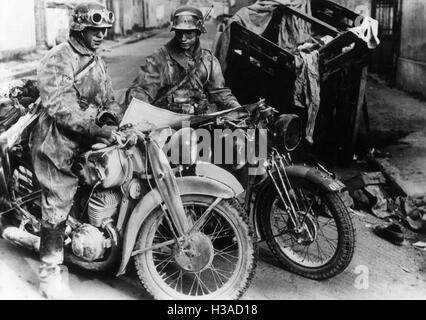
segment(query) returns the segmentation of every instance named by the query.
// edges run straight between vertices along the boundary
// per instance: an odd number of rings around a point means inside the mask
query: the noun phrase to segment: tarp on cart
[[[293,15],[284,14],[279,27],[278,46],[288,50],[295,54],[296,58],[296,78],[294,94],[294,102],[295,106],[308,109],[308,119],[306,131],[306,139],[312,143],[315,123],[320,104],[319,50],[309,50],[315,43],[311,36],[311,27],[309,23]],[[311,14],[310,0],[280,0],[278,1],[259,1],[252,5],[241,9],[231,18],[228,25],[233,22],[237,22],[256,34],[262,35],[271,21],[275,9],[280,5],[286,5],[307,14]],[[228,27],[222,34],[214,46],[214,53],[219,60],[224,73],[226,70],[226,60],[228,52],[230,37],[230,28]],[[308,44],[312,42],[312,46]]]

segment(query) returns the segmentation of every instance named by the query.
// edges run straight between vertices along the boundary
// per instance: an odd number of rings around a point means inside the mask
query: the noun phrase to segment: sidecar
[[[2,108],[9,108],[0,129],[0,216],[11,209],[19,209],[21,205],[32,201],[39,198],[41,193],[38,187],[38,183],[32,172],[32,167],[28,143],[31,131],[34,124],[39,115],[37,111],[39,104],[38,100],[24,108],[21,104],[15,105],[11,105],[9,100],[7,106],[3,104]]]
[[[300,115],[307,127],[312,111],[295,105],[295,90],[297,85],[311,85],[302,83],[296,74],[300,60],[300,51],[282,46],[283,38],[292,36],[283,33],[281,25],[285,21],[300,21],[311,30],[311,37],[308,42],[312,42],[319,53],[319,62],[318,73],[320,85],[320,104],[315,123],[312,151],[317,155],[330,155],[349,164],[353,158],[362,112],[366,115],[365,89],[370,50],[367,42],[354,32],[353,28],[364,24],[365,19],[374,24],[375,20],[361,16],[331,1],[318,0],[310,2],[312,14],[308,14],[285,5],[278,5],[274,10],[270,19],[265,19],[262,12],[258,12],[259,18],[256,26],[248,26],[245,21],[238,21],[244,12],[237,13],[234,17],[229,19],[227,28],[217,37],[213,49],[224,70],[224,76],[227,84],[242,104],[252,103],[264,97],[267,103],[283,113],[294,113]],[[249,11],[249,15],[255,15],[251,6],[243,9]],[[368,27],[364,29],[366,33],[371,31]],[[264,30],[261,34],[255,30]],[[267,25],[260,25],[266,20]],[[305,72],[312,72],[309,68]]]

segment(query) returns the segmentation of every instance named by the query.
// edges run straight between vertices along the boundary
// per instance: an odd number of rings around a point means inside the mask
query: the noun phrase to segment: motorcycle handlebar
[[[280,113],[276,109],[266,104],[265,104],[264,100],[259,100],[261,101],[251,104],[243,105],[243,110],[237,110],[227,114],[221,117],[218,117],[215,121],[217,125],[222,125],[227,124],[232,126],[236,128],[246,128],[248,127],[236,124],[235,121],[241,121],[250,118],[254,119],[256,122],[268,119],[272,117],[275,114]]]
[[[113,132],[113,135],[119,147],[122,148],[134,146],[137,142],[145,139],[146,135],[142,132],[131,127],[122,127],[117,131]]]

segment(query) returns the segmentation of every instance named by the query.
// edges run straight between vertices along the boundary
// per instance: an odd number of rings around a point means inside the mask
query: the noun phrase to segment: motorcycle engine
[[[71,246],[74,254],[79,257],[87,261],[94,261],[102,258],[106,250],[110,245],[101,229],[103,226],[103,222],[115,218],[118,212],[121,201],[121,194],[119,191],[111,190],[105,190],[94,193],[89,201],[88,210],[89,224],[83,224],[75,230],[73,234]]]
[[[106,243],[106,239],[101,231],[97,228],[91,225],[87,224],[82,224],[73,234],[72,242],[71,246],[74,254],[79,257],[87,261],[94,261],[102,258],[105,252],[107,246]]]
[[[93,194],[89,201],[88,210],[88,215],[90,224],[96,227],[100,227],[105,220],[109,219],[113,219],[117,215],[120,203],[121,203],[122,195],[120,191],[110,189],[100,191]]]

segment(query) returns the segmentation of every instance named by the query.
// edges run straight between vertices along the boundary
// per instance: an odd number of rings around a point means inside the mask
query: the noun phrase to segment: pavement
[[[426,299],[426,252],[417,249],[411,244],[417,241],[426,241],[426,235],[416,233],[406,230],[406,240],[402,246],[396,246],[376,236],[371,230],[383,222],[367,212],[353,211],[352,215],[357,231],[357,242],[354,257],[348,268],[341,274],[331,279],[319,282],[303,278],[282,269],[263,242],[260,246],[259,260],[255,278],[242,300],[290,300],[323,299],[327,300],[390,299]],[[379,132],[386,133],[393,129],[411,132],[401,140],[386,141],[380,148],[384,153],[389,152],[387,160],[400,172],[401,180],[407,183],[406,189],[414,193],[423,192],[426,170],[425,166],[426,124],[426,102],[401,91],[387,87],[384,83],[370,78],[367,90],[371,127]],[[37,290],[37,255],[22,248],[17,247],[0,239],[0,299],[23,299],[27,300],[40,299]],[[145,300],[149,299],[131,272],[119,278],[106,274],[88,273],[80,269],[70,269],[70,284],[76,299],[95,300],[135,300]],[[140,66],[147,55],[170,39],[170,33],[165,31],[143,41],[118,45],[102,52],[112,78],[113,85],[117,92],[122,93],[136,76]],[[214,25],[209,25],[209,34],[203,38],[204,47],[210,48]]]
[[[386,161],[395,169],[394,175],[405,192],[409,195],[426,195],[426,97],[415,96],[396,88],[390,88],[382,81],[376,77],[370,77],[367,89],[367,98],[370,117],[370,124],[373,131],[371,137],[383,137],[376,143],[386,157]]]

